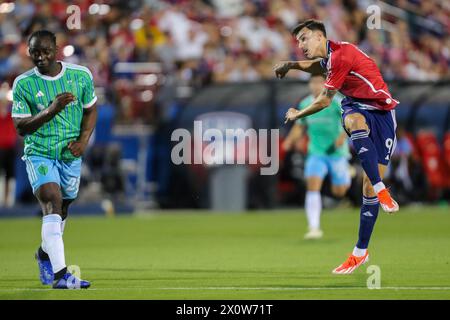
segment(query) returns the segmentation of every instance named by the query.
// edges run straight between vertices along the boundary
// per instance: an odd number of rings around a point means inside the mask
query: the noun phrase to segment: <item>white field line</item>
[[[217,291],[271,291],[323,291],[346,290],[355,290],[368,289],[367,287],[162,287],[158,288],[148,287],[120,287],[116,288],[112,287],[113,288],[90,288],[85,290],[90,291],[122,291],[145,290],[155,291],[159,290],[164,291],[175,291],[179,290],[186,291],[204,290]],[[395,290],[414,291],[450,291],[450,287],[382,287],[378,289],[369,289],[371,290]],[[36,292],[54,291],[52,288],[0,288],[0,292],[9,292],[38,291]]]

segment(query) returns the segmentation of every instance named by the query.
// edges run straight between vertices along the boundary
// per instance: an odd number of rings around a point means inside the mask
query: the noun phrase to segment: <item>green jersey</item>
[[[341,98],[335,97],[332,101],[331,105],[319,112],[304,118],[297,120],[298,123],[306,126],[309,139],[308,150],[309,155],[343,156],[347,158],[349,154],[347,141],[345,141],[343,145],[338,148],[333,147],[337,138],[342,134],[343,130],[341,122],[341,111],[340,104]],[[299,110],[305,108],[313,102],[314,97],[311,95],[301,100],[298,106]]]
[[[25,136],[24,143],[24,154],[41,156],[49,158],[68,161],[76,159],[67,148],[69,142],[77,140],[80,134],[83,110],[94,105],[97,99],[94,89],[93,78],[88,68],[74,64],[59,62],[63,65],[61,72],[53,77],[42,75],[36,67],[22,74],[15,79],[13,86],[13,100],[12,117],[19,118],[30,117],[49,107],[57,95],[66,92],[71,92],[77,99],[69,104],[51,120],[45,124],[33,133]]]

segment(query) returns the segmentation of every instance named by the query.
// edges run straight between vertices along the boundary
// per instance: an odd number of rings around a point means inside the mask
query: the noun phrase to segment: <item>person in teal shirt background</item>
[[[307,182],[307,191],[305,199],[305,207],[309,230],[305,235],[305,239],[317,239],[322,237],[323,233],[320,227],[320,217],[322,206],[321,196],[320,192],[325,176],[330,174],[332,184],[331,189],[334,196],[339,197],[344,197],[350,185],[350,177],[348,160],[349,156],[349,149],[347,141],[347,136],[341,125],[341,110],[340,105],[341,97],[335,96],[330,106],[319,112],[308,117],[300,119],[296,122],[283,143],[283,148],[287,151],[291,149],[295,142],[299,139],[306,133],[309,139],[306,164],[305,165],[305,175]],[[325,80],[325,75],[311,75],[309,83],[311,94],[302,100],[298,105],[299,109],[305,108],[319,95],[323,87]]]

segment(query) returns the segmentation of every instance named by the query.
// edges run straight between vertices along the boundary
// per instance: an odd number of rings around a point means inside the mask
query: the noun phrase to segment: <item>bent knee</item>
[[[364,116],[360,114],[356,113],[354,113],[346,116],[344,121],[346,129],[351,133],[352,132],[358,130],[368,130],[368,126],[367,124]]]
[[[51,214],[60,214],[61,216],[62,210],[62,200],[60,196],[58,195],[49,194],[39,199],[42,209],[44,215]]]
[[[335,197],[340,198],[344,197],[348,191],[349,185],[344,185],[346,186],[332,187],[332,193]]]
[[[322,178],[318,177],[309,177],[307,180],[307,190],[310,191],[320,191],[322,187],[322,182],[323,182]]]

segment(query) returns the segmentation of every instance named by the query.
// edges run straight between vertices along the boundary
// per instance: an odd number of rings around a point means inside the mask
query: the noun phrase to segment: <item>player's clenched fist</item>
[[[57,95],[49,108],[53,111],[57,113],[63,110],[67,104],[68,104],[76,100],[76,98],[72,93],[66,92],[58,95]]]
[[[293,108],[288,108],[290,109],[286,112],[285,119],[285,123],[287,123],[289,121],[295,121],[299,116],[299,111],[297,109]]]
[[[282,63],[277,64],[274,66],[274,70],[276,77],[281,79],[282,78],[287,74],[290,69],[290,63],[288,62],[284,62]]]
[[[86,147],[87,144],[81,141],[70,141],[68,145],[68,149],[69,149],[73,156],[78,157],[82,156]]]

